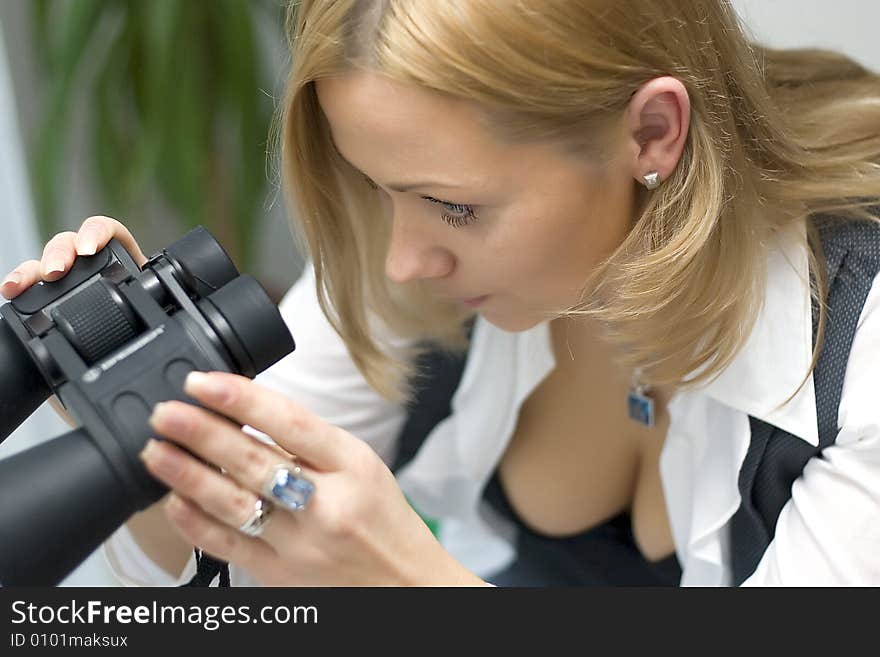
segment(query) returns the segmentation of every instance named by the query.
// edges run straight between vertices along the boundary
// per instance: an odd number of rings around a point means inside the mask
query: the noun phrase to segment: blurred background
[[[147,253],[166,245],[197,224],[208,226],[226,247],[239,267],[258,277],[276,298],[290,285],[300,264],[289,237],[271,162],[267,160],[269,122],[282,88],[288,59],[282,31],[284,10],[281,0],[0,0],[0,18],[14,90],[13,99],[28,160],[33,218],[41,241],[62,230],[76,230],[87,215],[104,214],[123,220]]]
[[[269,140],[269,124],[280,97],[289,60],[283,34],[283,0],[0,0],[0,191],[3,237],[0,241],[0,277],[23,260],[40,257],[43,243],[58,231],[75,230],[89,215],[106,214],[126,223],[147,255],[169,244],[195,225],[204,224],[220,239],[240,269],[258,278],[276,302],[297,278],[303,263],[291,240]],[[880,3],[875,0],[733,0],[755,40],[779,47],[827,47],[843,52],[880,71],[880,44],[875,33],[880,21]],[[68,430],[46,404],[0,446],[0,459]],[[64,585],[117,586],[98,551],[64,581]]]

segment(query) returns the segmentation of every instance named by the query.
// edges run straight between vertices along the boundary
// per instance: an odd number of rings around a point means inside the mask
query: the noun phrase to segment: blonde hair
[[[395,80],[475,103],[493,135],[510,143],[551,139],[601,162],[603,141],[639,86],[658,76],[673,75],[685,85],[692,104],[686,148],[674,173],[653,193],[638,192],[638,208],[629,236],[585,281],[583,301],[559,314],[593,316],[623,355],[623,365],[641,368],[647,384],[693,386],[721,372],[742,345],[761,305],[767,244],[776,232],[801,221],[807,225],[813,298],[825,298],[824,261],[810,217],[822,213],[873,220],[867,209],[880,196],[880,78],[844,56],[817,50],[777,51],[751,44],[726,0],[545,0],[539,2],[483,0],[304,0],[290,3],[287,28],[293,62],[278,123],[284,180],[291,208],[293,233],[314,264],[320,305],[369,383],[387,399],[408,400],[415,356],[430,345],[456,351],[465,347],[464,312],[423,293],[419,284],[395,285],[383,273],[390,228],[369,185],[336,154],[313,84],[317,79],[357,69],[376,71]],[[383,322],[394,335],[416,340],[412,348],[396,351],[376,339],[375,320]]]

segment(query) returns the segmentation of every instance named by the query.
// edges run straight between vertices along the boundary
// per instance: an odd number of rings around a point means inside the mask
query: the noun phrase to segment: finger
[[[196,503],[202,509],[215,519],[235,529],[239,529],[252,515],[259,496],[252,491],[242,487],[229,477],[223,475],[195,459],[179,448],[165,441],[151,439],[140,455],[150,473],[182,496]],[[289,514],[280,514],[277,525],[291,521]]]
[[[277,464],[289,465],[291,470],[297,465],[287,459],[279,458],[277,451],[245,434],[235,425],[211,412],[183,402],[169,401],[157,405],[150,422],[155,431],[212,463],[223,468],[226,474],[251,491],[261,495]],[[291,482],[289,493],[295,497],[293,501],[305,504],[314,488],[314,478],[317,473],[310,473]]]
[[[192,372],[186,379],[184,391],[205,405],[242,424],[246,424],[272,437],[281,447],[307,461],[320,470],[338,470],[343,468],[348,450],[357,446],[351,444],[356,439],[337,429],[281,393],[259,385],[246,377],[224,372]]]
[[[274,549],[265,542],[257,538],[249,537],[215,520],[201,509],[193,502],[185,499],[176,493],[172,493],[165,504],[165,511],[177,532],[187,541],[215,557],[240,566],[258,576],[262,572],[264,577],[278,564],[279,558]]]
[[[289,452],[279,445],[268,435],[255,429],[249,425],[245,424],[242,427],[242,431],[247,434],[255,440],[275,450],[280,454],[292,460],[296,460],[297,456]]]
[[[7,299],[13,299],[26,290],[41,279],[41,264],[39,260],[27,260],[19,265],[5,277],[0,287],[0,292]]]
[[[76,233],[68,231],[57,234],[50,239],[44,247],[41,262],[41,277],[47,281],[54,281],[60,279],[72,265],[76,256],[74,244]]]
[[[141,267],[147,260],[128,228],[120,222],[112,218],[104,216],[91,216],[83,221],[76,238],[76,253],[80,255],[92,255],[102,248],[112,239],[116,238],[132,256],[136,264]]]
[[[172,445],[168,442],[150,439],[140,455],[150,473],[171,488],[197,503],[201,508],[218,520],[235,528],[239,527],[249,518],[258,495],[239,486],[235,482],[195,459],[179,448]]]

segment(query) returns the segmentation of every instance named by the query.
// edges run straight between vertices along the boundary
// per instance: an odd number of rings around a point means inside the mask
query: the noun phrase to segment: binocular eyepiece
[[[159,500],[168,489],[150,476],[137,456],[151,435],[148,420],[155,403],[175,399],[199,405],[183,392],[183,382],[189,371],[229,371],[252,378],[294,350],[294,341],[278,310],[255,278],[240,274],[223,248],[204,227],[198,227],[164,250],[155,253],[141,269],[116,239],[92,256],[79,256],[66,276],[54,282],[40,282],[0,309],[0,442],[54,393],[80,426],[73,431],[0,461],[0,584],[57,584],[132,514]]]

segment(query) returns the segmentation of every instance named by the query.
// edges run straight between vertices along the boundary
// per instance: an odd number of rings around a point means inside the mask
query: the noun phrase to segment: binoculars
[[[0,461],[0,585],[53,585],[61,581],[129,517],[159,500],[168,489],[149,474],[138,456],[152,433],[147,421],[155,404],[174,399],[200,405],[182,391],[184,379],[192,370],[234,372],[251,378],[293,351],[296,345],[278,309],[255,278],[240,274],[224,249],[205,228],[199,227],[151,257],[141,269],[115,238],[97,254],[77,257],[68,274],[55,282],[40,282],[0,308],[0,439],[4,440],[53,393],[80,426],[74,430]]]

